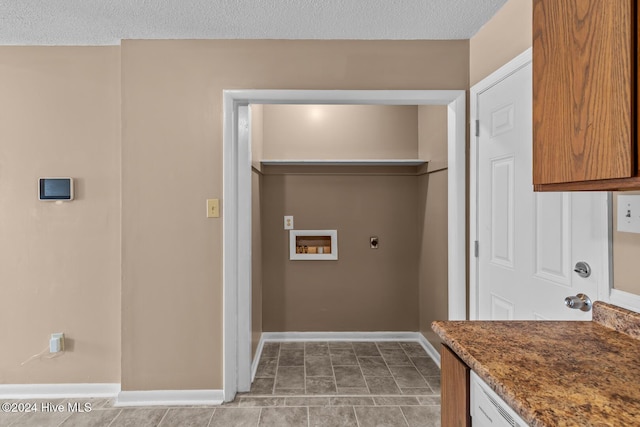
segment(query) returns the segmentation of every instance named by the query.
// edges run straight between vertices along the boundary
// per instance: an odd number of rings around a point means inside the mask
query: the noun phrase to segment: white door
[[[530,62],[517,71],[479,94],[477,99],[479,124],[477,178],[477,214],[478,246],[477,307],[478,319],[502,320],[509,319],[590,320],[591,312],[566,308],[564,299],[582,292],[595,301],[597,297],[598,280],[603,280],[603,245],[607,245],[604,213],[606,213],[606,193],[534,193],[532,185],[532,67]],[[573,271],[578,261],[586,262],[591,267],[591,275],[585,279]]]

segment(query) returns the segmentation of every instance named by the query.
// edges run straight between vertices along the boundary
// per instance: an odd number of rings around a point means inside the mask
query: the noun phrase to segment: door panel
[[[479,247],[478,270],[478,319],[544,319],[589,320],[592,314],[565,308],[564,297],[583,292],[595,300],[601,264],[601,245],[606,244],[606,236],[602,229],[601,208],[606,201],[605,193],[534,193],[532,182],[532,67],[530,63],[505,79],[478,95],[478,109],[480,124],[480,135],[478,139],[478,233]],[[581,278],[572,270],[577,261],[588,261],[594,272],[590,278]]]

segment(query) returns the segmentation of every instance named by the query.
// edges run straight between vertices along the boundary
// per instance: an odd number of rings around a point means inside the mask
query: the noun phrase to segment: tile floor
[[[440,427],[440,399],[439,370],[418,343],[388,342],[307,342],[303,343],[267,343],[264,348],[256,377],[250,392],[239,394],[234,402],[214,407],[165,407],[113,408],[113,399],[78,399],[37,401],[38,407],[43,403],[67,407],[69,403],[91,403],[91,411],[84,413],[55,412],[9,413],[0,412],[0,427],[36,426],[41,427],[92,427],[96,426],[113,427],[232,427],[239,426],[262,427],[281,427],[290,426],[313,427],[351,426],[360,427],[379,426]]]

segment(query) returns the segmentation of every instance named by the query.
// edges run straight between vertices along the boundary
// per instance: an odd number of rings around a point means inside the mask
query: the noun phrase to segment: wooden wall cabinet
[[[442,345],[441,350],[441,425],[449,427],[471,427],[470,404],[470,368],[451,350],[446,345]]]
[[[636,0],[533,0],[533,182],[535,191],[606,190],[640,189],[639,155],[637,133],[637,73],[638,21]]]

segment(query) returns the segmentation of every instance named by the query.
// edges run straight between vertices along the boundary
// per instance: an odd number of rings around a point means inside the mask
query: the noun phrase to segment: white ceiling
[[[387,39],[393,40],[430,39],[470,39],[507,0],[0,0],[0,45],[102,45],[119,44],[121,39]]]

